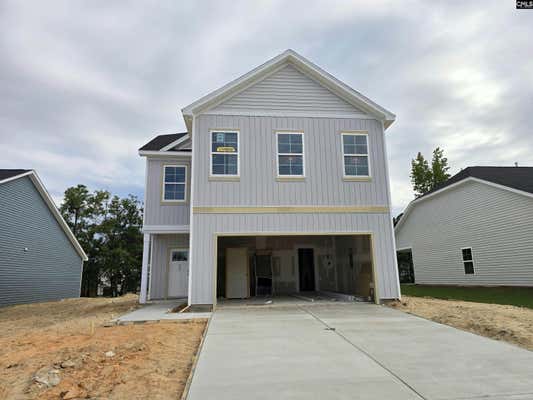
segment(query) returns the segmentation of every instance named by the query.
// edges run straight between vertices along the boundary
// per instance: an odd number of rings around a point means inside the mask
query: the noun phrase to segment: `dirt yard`
[[[390,303],[391,307],[441,323],[446,324],[467,331],[494,339],[508,342],[533,351],[533,309],[504,305],[479,303],[416,297],[402,296],[402,301]]]
[[[147,399],[179,399],[189,374],[192,363],[207,321],[103,327],[104,323],[136,307],[137,296],[129,295],[116,299],[74,299],[55,302],[0,308],[0,399]]]

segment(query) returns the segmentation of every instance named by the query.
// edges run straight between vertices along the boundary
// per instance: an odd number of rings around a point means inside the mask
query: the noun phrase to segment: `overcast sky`
[[[394,213],[398,213],[413,197],[409,179],[410,161],[419,151],[428,156],[437,145],[445,149],[453,173],[469,165],[533,165],[533,132],[530,119],[533,113],[533,10],[515,10],[515,0],[475,1],[293,1],[160,1],[154,2],[64,1],[0,1],[0,168],[35,168],[57,202],[65,188],[82,182],[92,189],[104,188],[122,196],[132,193],[142,197],[145,165],[136,150],[156,134],[184,131],[184,124],[179,109],[290,47],[397,115],[397,120],[387,132]]]

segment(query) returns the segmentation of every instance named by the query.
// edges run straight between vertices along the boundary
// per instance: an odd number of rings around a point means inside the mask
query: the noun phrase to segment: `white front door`
[[[226,248],[226,298],[245,298],[249,297],[249,286],[248,263],[248,253],[247,248]]]
[[[188,253],[188,249],[172,249],[170,252],[170,257],[168,277],[168,297],[187,297],[188,293],[188,276],[189,272]]]

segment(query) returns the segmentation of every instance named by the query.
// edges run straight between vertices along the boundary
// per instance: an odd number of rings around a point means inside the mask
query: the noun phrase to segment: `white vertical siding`
[[[265,117],[202,115],[196,118],[193,142],[194,162],[194,206],[331,206],[389,206],[383,128],[379,121],[367,119],[327,118]],[[214,284],[215,248],[214,233],[322,233],[326,234],[364,232],[373,234],[379,297],[384,298],[398,298],[397,274],[390,214],[385,213],[324,214],[194,214],[192,234],[191,304],[209,304],[213,302]],[[209,180],[210,129],[239,129],[240,181],[234,182]],[[306,177],[303,182],[280,182],[276,180],[276,130],[296,130],[304,132],[305,147]],[[343,168],[341,132],[348,130],[368,130],[372,180],[368,182],[352,182],[343,180]]]
[[[145,216],[144,225],[189,225],[190,213],[190,183],[191,177],[190,158],[147,158],[147,172],[145,200]],[[165,204],[161,202],[162,194],[163,165],[173,164],[186,165],[188,171],[186,192],[187,190],[187,203],[183,204]]]
[[[250,110],[250,111],[261,110],[282,112],[293,111],[350,113],[362,112],[360,110],[339,97],[291,65],[286,66],[264,79],[239,93],[210,110],[211,113]]]
[[[477,182],[469,181],[419,203],[412,210],[396,233],[397,248],[412,247],[416,283],[425,284],[494,285],[533,286],[533,199],[525,196]],[[472,247],[475,275],[465,275],[461,255],[461,247]]]
[[[225,214],[221,215],[213,214],[193,214],[193,238],[192,258],[194,264],[191,269],[192,296],[190,300],[192,304],[209,304],[213,303],[214,285],[215,255],[215,233],[230,233],[238,235],[240,233],[290,233],[294,234],[319,233],[329,234],[336,233],[366,233],[371,232],[373,236],[374,254],[379,296],[382,299],[398,297],[397,276],[394,261],[393,240],[390,227],[391,222],[389,213],[377,214],[331,214]]]
[[[167,273],[169,261],[170,250],[176,248],[189,248],[189,234],[155,234],[153,236],[151,276],[150,277],[150,295],[151,299],[162,299],[167,297],[168,277]]]
[[[385,167],[386,159],[383,142],[384,135],[381,123],[375,120],[358,119],[259,117],[202,115],[197,118],[194,144],[195,206],[255,206],[278,205],[371,205],[388,206],[387,181]],[[210,130],[215,128],[239,129],[240,161],[240,180],[236,182],[209,181]],[[276,180],[277,173],[276,168],[277,147],[275,132],[279,130],[296,130],[304,132],[305,152],[305,181],[289,182],[280,182]],[[368,130],[372,180],[368,182],[351,182],[343,180],[343,166],[341,132],[348,130]]]

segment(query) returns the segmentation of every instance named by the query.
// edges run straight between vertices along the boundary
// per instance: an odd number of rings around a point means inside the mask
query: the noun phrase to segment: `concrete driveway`
[[[323,304],[319,305],[288,305],[273,307],[220,308],[214,313],[189,391],[189,400],[226,399],[381,399],[387,400],[428,399],[471,399],[504,400],[533,399],[533,353],[504,343],[491,340],[384,307],[367,304]]]

